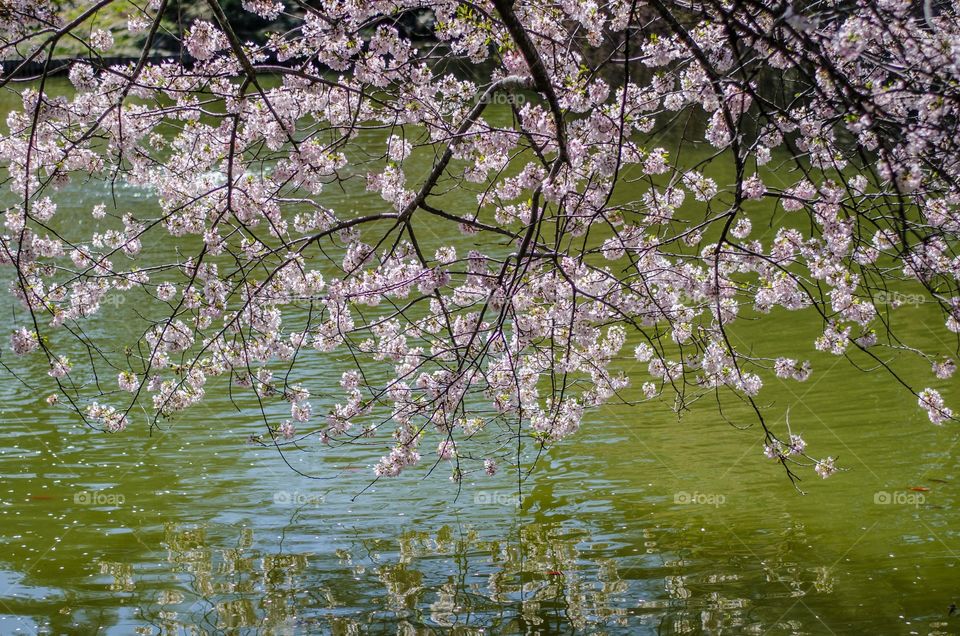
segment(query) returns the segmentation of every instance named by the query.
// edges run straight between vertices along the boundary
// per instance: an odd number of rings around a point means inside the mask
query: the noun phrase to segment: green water
[[[285,457],[294,467],[321,479],[300,478],[274,451],[246,443],[264,427],[256,409],[233,406],[224,390],[151,434],[142,417],[121,434],[107,435],[88,430],[75,415],[45,405],[46,368],[17,365],[22,383],[5,372],[0,381],[0,634],[193,634],[420,633],[897,634],[960,634],[960,615],[948,617],[948,605],[960,601],[958,516],[954,509],[960,490],[955,428],[931,426],[910,395],[882,372],[859,374],[848,361],[812,351],[819,327],[810,314],[779,311],[766,321],[744,325],[734,333],[760,355],[792,355],[813,360],[815,373],[807,383],[781,383],[768,375],[761,398],[774,428],[782,433],[787,409],[793,431],[802,432],[814,456],[836,455],[847,470],[822,483],[808,469],[799,495],[778,466],[761,456],[762,434],[747,410],[725,403],[724,419],[707,399],[679,419],[664,403],[610,407],[591,415],[578,435],[548,451],[525,484],[522,506],[516,506],[516,476],[512,471],[464,483],[460,493],[441,470],[427,476],[430,464],[370,487],[376,448],[308,446]],[[901,334],[914,345],[950,351],[936,311],[922,306],[898,309]],[[59,219],[89,233],[89,209],[109,193],[93,184],[75,182],[58,195]],[[343,367],[329,356],[299,370],[314,395],[336,385]],[[924,364],[897,362],[916,387],[933,386],[955,401],[956,381],[935,381]],[[101,333],[124,331],[134,308],[118,301],[94,322]],[[361,188],[338,196],[358,213],[380,210],[383,202]],[[122,207],[150,206],[148,194],[120,186],[115,192]],[[751,238],[770,241],[769,218]],[[641,384],[644,366],[623,362]],[[12,303],[3,299],[3,313],[15,324]],[[152,245],[158,259],[167,247]]]

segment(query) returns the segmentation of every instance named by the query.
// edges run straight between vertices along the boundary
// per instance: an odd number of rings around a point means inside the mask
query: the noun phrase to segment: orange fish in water
[[[926,492],[930,491],[930,488],[921,486],[913,486],[915,487],[910,487],[909,490],[917,492]]]
[[[563,572],[558,570],[548,570],[547,572],[546,570],[546,574],[550,576],[563,576]]]

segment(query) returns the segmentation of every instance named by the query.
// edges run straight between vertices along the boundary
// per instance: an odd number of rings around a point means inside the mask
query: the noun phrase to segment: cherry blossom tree
[[[196,3],[188,24],[164,22],[170,0],[128,3],[128,30],[139,34],[142,52],[125,64],[106,63],[117,33],[90,25],[111,0],[68,13],[40,0],[9,0],[0,5],[7,72],[0,82],[22,98],[22,108],[8,114],[0,149],[10,193],[0,254],[17,306],[6,365],[49,367],[51,405],[75,409],[89,425],[109,432],[177,415],[215,390],[253,401],[262,412],[263,442],[281,450],[352,442],[384,449],[374,475],[389,478],[418,463],[449,464],[453,479],[520,465],[520,448],[544,448],[580,430],[603,403],[637,397],[672,400],[677,411],[714,394],[749,404],[766,451],[794,479],[811,468],[824,479],[839,469],[832,457],[812,453],[801,435],[771,425],[760,396],[773,377],[802,383],[816,370],[804,359],[759,356],[729,337],[739,320],[776,324],[789,311],[823,327],[809,349],[866,356],[939,425],[955,417],[939,393],[899,374],[890,355],[918,356],[939,380],[951,377],[960,340],[960,187],[960,2],[735,0],[442,0],[243,0],[244,11],[285,24],[260,41],[242,41],[218,0]],[[59,190],[73,179],[148,191],[156,205],[130,210],[105,197],[79,226],[57,216]],[[891,289],[908,289],[939,307],[942,350],[924,350],[902,340],[893,327],[898,308],[882,300]],[[138,309],[135,335],[96,331],[107,296],[120,294]],[[68,62],[71,94],[49,90],[66,41],[82,43],[87,53]],[[333,362],[347,368],[336,388],[301,381],[306,369]],[[375,212],[356,212],[350,194],[365,189],[383,199]],[[159,38],[180,40],[183,54],[156,60]],[[425,24],[431,37],[412,40],[403,23]],[[718,164],[733,178],[709,176]],[[750,238],[759,223],[768,239]]]

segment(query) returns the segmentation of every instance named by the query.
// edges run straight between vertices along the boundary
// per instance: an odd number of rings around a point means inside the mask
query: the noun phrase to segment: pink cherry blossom
[[[733,399],[752,407],[765,453],[792,476],[801,468],[826,478],[842,468],[778,421],[768,386],[804,381],[831,356],[840,364],[914,356],[941,381],[953,377],[960,320],[960,139],[955,133],[960,31],[957,7],[942,2],[921,17],[899,2],[802,4],[701,2],[692,11],[666,3],[498,1],[467,7],[448,2],[323,2],[308,9],[280,0],[242,0],[250,19],[279,20],[254,42],[242,39],[215,4],[198,6],[180,26],[154,2],[125,17],[132,33],[157,31],[187,54],[170,59],[154,40],[143,64],[103,68],[97,57],[122,40],[86,15],[63,22],[55,3],[16,0],[20,19],[0,25],[5,42],[38,42],[61,24],[92,54],[69,64],[69,92],[30,82],[7,84],[20,102],[8,109],[0,150],[9,202],[3,213],[0,258],[14,306],[10,349],[90,425],[106,432],[174,416],[226,391],[257,405],[270,438],[312,451],[348,443],[376,448],[375,477],[394,477],[431,459],[451,461],[452,479],[497,471],[496,429],[539,451],[591,427],[606,403],[663,400],[679,412]],[[899,376],[892,384],[936,425],[953,421],[953,386],[916,390]],[[922,315],[925,327],[946,337],[917,343],[892,327]],[[408,38],[397,17],[420,10],[433,44]],[[83,218],[68,218],[70,187],[90,184]],[[785,311],[814,328],[801,336],[785,332]],[[136,203],[111,194],[136,191]]]

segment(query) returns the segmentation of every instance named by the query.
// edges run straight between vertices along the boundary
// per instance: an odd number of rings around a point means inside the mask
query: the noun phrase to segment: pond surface
[[[737,334],[761,353],[811,358],[815,374],[805,383],[779,383],[770,376],[761,397],[774,427],[802,432],[814,456],[834,455],[847,470],[824,482],[805,470],[801,496],[777,465],[762,457],[762,433],[747,411],[731,406],[721,415],[707,399],[679,418],[664,403],[609,407],[591,415],[579,434],[543,454],[517,497],[516,472],[455,484],[429,464],[371,486],[375,448],[310,446],[284,455],[247,442],[264,430],[259,411],[234,406],[224,391],[150,433],[143,417],[113,436],[91,431],[70,413],[46,406],[45,369],[16,367],[20,381],[4,371],[0,385],[0,634],[194,634],[418,633],[565,634],[960,634],[960,614],[948,616],[949,605],[960,602],[960,517],[955,508],[960,492],[955,428],[931,426],[913,397],[882,372],[860,374],[844,359],[814,353],[812,343],[820,328],[809,315],[780,312],[773,321],[744,326]],[[918,306],[900,308],[902,331],[916,345],[948,349],[936,311]],[[82,225],[106,192],[77,181],[58,196],[63,215]],[[337,384],[343,368],[333,363],[310,369],[303,381],[315,394]],[[956,398],[950,381],[935,382],[926,366],[904,363],[907,376]],[[131,308],[118,301],[95,322],[104,333],[121,328]],[[147,205],[147,194],[119,187],[117,195],[124,206]],[[355,194],[358,213],[379,200]],[[286,462],[321,479],[301,478]],[[14,308],[6,297],[1,307],[11,317]],[[770,240],[761,226],[754,238]]]

